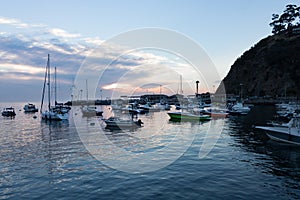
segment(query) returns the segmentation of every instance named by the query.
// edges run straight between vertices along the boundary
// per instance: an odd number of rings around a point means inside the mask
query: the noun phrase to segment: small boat
[[[45,111],[41,113],[43,121],[44,120],[51,120],[55,121],[68,120],[69,118],[69,114],[67,113],[62,112],[59,110],[55,109],[52,109]]]
[[[228,110],[226,109],[212,108],[208,108],[210,109],[204,109],[200,112],[203,114],[211,116],[213,118],[226,118],[229,114]]]
[[[9,117],[14,117],[16,114],[13,107],[8,107],[10,108],[4,108],[4,110],[2,112],[2,116]]]
[[[244,106],[243,103],[239,102],[237,102],[237,103],[229,108],[229,114],[234,115],[247,115],[251,109],[247,106]]]
[[[36,108],[34,104],[29,103],[27,104],[23,107],[24,111],[24,112],[29,113],[31,113],[38,112],[38,108]]]
[[[134,103],[130,103],[130,104],[126,106],[127,107],[120,109],[126,113],[128,113],[132,115],[143,114],[147,113],[149,111],[147,111],[143,109],[138,108],[138,104]]]
[[[143,123],[140,119],[138,120],[137,121],[128,119],[129,120],[123,119],[121,119],[117,117],[111,117],[103,121],[107,124],[106,128],[120,128],[118,129],[125,128],[136,128],[141,127]]]
[[[290,125],[286,126],[255,126],[256,129],[258,129],[266,131],[267,136],[271,139],[284,142],[300,145],[300,116],[296,116],[298,117],[293,117],[291,122],[287,123]]]
[[[171,120],[194,120],[203,121],[207,121],[211,120],[211,117],[208,115],[199,114],[195,114],[184,112],[168,112],[167,114],[170,116]]]
[[[64,113],[68,113],[71,109],[71,107],[69,106],[63,105],[63,103],[57,103],[55,100],[55,104],[54,109],[59,110]]]
[[[146,103],[146,104],[138,106],[139,109],[142,109],[146,112],[157,112],[161,110],[161,109],[155,106],[153,106],[149,103]]]
[[[82,115],[85,117],[98,116],[102,116],[103,112],[104,111],[100,111],[96,109],[98,108],[95,106],[83,106],[81,110],[82,110]]]

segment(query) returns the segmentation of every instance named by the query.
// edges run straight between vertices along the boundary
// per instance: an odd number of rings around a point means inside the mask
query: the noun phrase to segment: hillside
[[[223,82],[225,86],[227,94],[239,94],[242,83],[243,95],[246,96],[284,96],[286,91],[287,96],[296,96],[300,97],[300,34],[292,34],[294,35],[284,33],[279,35],[270,36],[261,40],[254,46],[235,61],[226,77],[224,78]]]

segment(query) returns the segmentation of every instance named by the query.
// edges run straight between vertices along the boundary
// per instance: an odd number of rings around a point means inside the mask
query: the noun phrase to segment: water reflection
[[[229,134],[233,141],[229,143],[231,145],[251,153],[253,157],[243,157],[243,162],[248,162],[255,167],[259,167],[263,173],[270,174],[279,178],[284,178],[284,182],[283,189],[289,190],[291,188],[300,188],[300,146],[288,144],[271,140],[267,136],[264,132],[253,128],[253,125],[265,125],[269,120],[273,118],[275,112],[275,108],[271,106],[256,106],[252,112],[248,116],[236,118],[231,117],[225,129],[225,133]],[[300,194],[292,190],[289,191],[291,198],[299,197]]]

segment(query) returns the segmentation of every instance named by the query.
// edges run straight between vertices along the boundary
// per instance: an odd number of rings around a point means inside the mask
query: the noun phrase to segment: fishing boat
[[[141,127],[143,123],[140,119],[138,120],[127,119],[123,119],[116,117],[111,117],[103,121],[106,123],[106,128],[120,128],[118,129],[127,128],[136,128]]]
[[[4,108],[4,110],[2,112],[2,116],[7,117],[14,117],[16,114],[13,107],[7,107],[9,108]]]
[[[24,112],[29,113],[31,113],[38,112],[38,108],[35,108],[37,107],[33,104],[29,103],[27,104],[23,107],[24,111]]]
[[[40,112],[41,114],[42,120],[50,120],[50,121],[54,120],[58,121],[63,120],[68,120],[69,116],[70,115],[66,112],[63,112],[62,110],[55,107],[56,106],[51,106],[51,93],[50,74],[50,56],[48,53],[48,58],[46,68],[44,83],[42,95],[42,99]],[[48,86],[47,91],[48,89],[48,110],[42,111],[44,100],[46,88],[46,84]]]
[[[258,129],[266,131],[267,136],[271,139],[284,142],[300,145],[300,117],[299,115],[294,117],[291,119],[293,120],[288,123],[288,126],[255,126],[256,129]]]
[[[194,114],[186,112],[170,112],[166,113],[168,114],[171,120],[194,120],[203,121],[207,121],[211,120],[211,117],[208,115],[198,114]]]

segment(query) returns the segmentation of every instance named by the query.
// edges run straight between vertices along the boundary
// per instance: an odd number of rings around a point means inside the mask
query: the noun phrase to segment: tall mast
[[[55,106],[57,103],[57,79],[56,66],[55,68],[55,78],[54,76],[55,80],[54,78],[55,84],[54,82],[55,86],[54,90],[55,96]]]
[[[43,104],[44,100],[45,92],[47,77],[47,74],[48,70],[47,72],[48,68],[48,60],[47,63],[45,73],[44,82],[43,87],[42,98],[40,110],[40,113],[42,113]]]
[[[87,103],[88,105],[88,80],[86,78],[86,93]]]
[[[182,83],[182,75],[180,75],[180,94],[183,94]]]
[[[48,106],[49,112],[51,107],[51,103],[50,100],[51,102],[50,96],[51,92],[50,94],[50,54],[48,54],[47,68],[48,70],[48,84],[47,82],[48,86]]]

